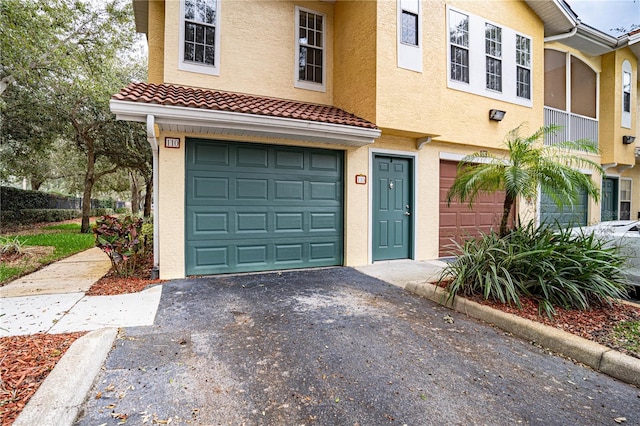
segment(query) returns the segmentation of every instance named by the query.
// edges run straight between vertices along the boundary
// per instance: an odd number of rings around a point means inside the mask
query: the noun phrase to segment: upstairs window
[[[485,43],[486,65],[486,88],[500,92],[502,91],[502,32],[501,28],[491,24],[487,23],[485,25]]]
[[[325,91],[325,18],[323,14],[297,7],[296,10],[296,45],[297,60],[296,87],[304,88],[314,90]]]
[[[417,72],[422,72],[424,56],[422,52],[422,44],[421,40],[422,36],[422,6],[420,0],[396,0],[397,6],[397,67]]]
[[[405,43],[410,45],[417,46],[418,44],[418,15],[414,13],[408,11],[402,10],[402,34],[401,39],[402,43]]]
[[[631,129],[632,119],[631,109],[632,107],[632,68],[631,64],[628,60],[624,60],[622,64],[622,105],[621,124],[623,128]]]
[[[447,5],[447,26],[447,87],[456,90],[532,108],[533,88],[533,38],[511,28],[491,21],[484,17],[465,12]]]
[[[531,99],[531,40],[528,38],[520,35],[516,35],[516,96],[527,99]]]
[[[623,111],[629,113],[631,112],[631,72],[623,72]]]
[[[181,15],[182,19],[179,69],[217,75],[219,74],[219,18],[218,14],[219,6],[219,0],[181,0]]]
[[[469,83],[469,18],[467,15],[451,10],[449,18],[449,36],[451,48],[450,57],[450,71],[452,80]]]

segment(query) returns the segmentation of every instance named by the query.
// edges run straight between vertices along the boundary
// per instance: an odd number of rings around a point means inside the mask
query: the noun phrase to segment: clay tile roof
[[[341,109],[331,106],[281,99],[195,88],[167,84],[131,83],[111,98],[115,100],[205,109],[260,115],[352,126],[370,129],[377,129],[376,125]]]

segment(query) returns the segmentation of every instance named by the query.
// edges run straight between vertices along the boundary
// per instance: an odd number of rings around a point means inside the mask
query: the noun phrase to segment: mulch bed
[[[2,426],[11,425],[40,385],[74,341],[86,333],[84,332],[77,332],[57,335],[39,334],[24,336],[18,336],[4,337],[0,339],[0,417]]]
[[[625,349],[622,344],[613,338],[613,328],[622,321],[640,321],[640,306],[623,303],[604,304],[593,306],[588,311],[572,310],[555,307],[556,313],[551,320],[547,315],[538,313],[538,303],[531,298],[521,297],[521,309],[489,300],[485,300],[479,296],[474,296],[469,298],[478,303],[490,306],[495,309],[563,330],[589,340],[594,341],[631,356],[640,358],[640,352],[632,352]]]

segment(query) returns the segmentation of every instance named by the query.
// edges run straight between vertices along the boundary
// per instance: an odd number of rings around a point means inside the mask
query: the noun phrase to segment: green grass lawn
[[[24,250],[34,246],[49,246],[54,247],[53,253],[43,256],[37,256],[33,259],[13,265],[9,265],[4,262],[0,263],[0,284],[2,284],[34,271],[45,265],[95,246],[95,238],[92,233],[86,234],[80,234],[80,224],[61,224],[41,228],[41,232],[37,234],[27,235],[7,236],[2,239],[13,241],[16,237]]]

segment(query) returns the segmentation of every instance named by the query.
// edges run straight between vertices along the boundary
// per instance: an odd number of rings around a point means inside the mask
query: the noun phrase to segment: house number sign
[[[165,148],[180,148],[180,138],[169,137],[165,137]]]
[[[357,174],[355,178],[356,178],[355,181],[356,184],[365,185],[366,183],[366,175],[361,174]]]

